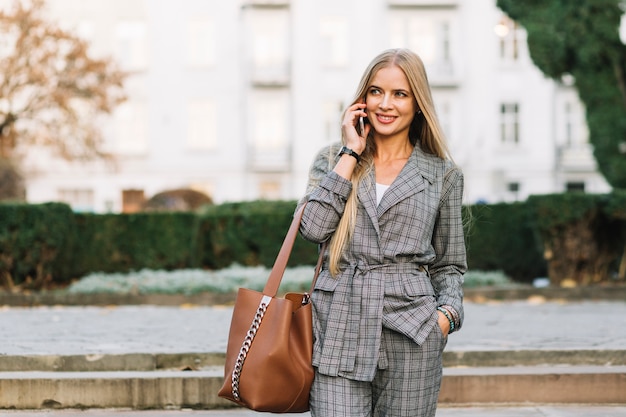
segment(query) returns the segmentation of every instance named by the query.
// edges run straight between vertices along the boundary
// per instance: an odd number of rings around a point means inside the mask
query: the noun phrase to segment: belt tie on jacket
[[[322,373],[336,374],[330,369],[335,368],[341,375],[359,380],[371,381],[374,377],[378,363],[381,339],[385,290],[385,274],[391,274],[413,271],[422,267],[413,263],[400,263],[369,265],[361,263],[350,263],[341,274],[352,278],[346,291],[336,292],[330,309],[325,338],[336,341],[341,343],[324,344],[324,357],[333,359],[326,369],[320,369]],[[354,369],[358,359],[358,369]]]

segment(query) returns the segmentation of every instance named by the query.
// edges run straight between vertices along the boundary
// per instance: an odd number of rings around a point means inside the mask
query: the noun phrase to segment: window
[[[187,26],[187,42],[186,46],[187,64],[193,68],[204,68],[214,65],[216,53],[215,48],[215,29],[212,21],[208,18],[193,18],[188,21]]]
[[[567,182],[566,187],[566,191],[569,192],[585,192],[585,183],[583,182]]]
[[[94,211],[94,192],[90,189],[60,189],[58,192],[59,201],[64,202],[70,205],[74,211],[81,212],[90,212]]]
[[[569,98],[562,105],[562,140],[566,146],[584,146],[587,142],[586,129],[585,112],[583,107],[577,99]]]
[[[503,103],[500,107],[501,141],[503,143],[517,144],[519,141],[519,105],[516,103]]]
[[[503,15],[500,21],[494,28],[494,30],[499,39],[499,56],[502,61],[517,61],[519,58],[519,50],[520,44],[523,40],[521,36],[522,30],[518,24],[507,16]]]
[[[507,200],[511,199],[514,201],[518,201],[519,197],[520,189],[520,183],[518,182],[510,182],[505,186],[507,186],[507,190],[509,195],[509,199],[508,197]]]
[[[287,9],[269,9],[255,9],[252,17],[251,26],[252,57],[253,63],[256,68],[284,68],[288,62],[289,38],[290,40],[289,25],[289,15]]]
[[[573,128],[572,124],[572,107],[570,102],[566,102],[564,106],[565,132],[565,141],[567,145],[572,145],[572,138],[573,134],[572,132]]]
[[[290,168],[290,153],[291,149],[289,139],[290,104],[289,91],[285,89],[260,89],[253,92],[250,104],[250,121],[247,125],[247,134],[250,139],[250,146],[248,150],[248,160],[250,168],[257,171],[263,171],[284,172]]]
[[[342,102],[338,100],[330,100],[323,103],[322,107],[322,111],[324,127],[324,136],[327,142],[335,142],[341,140],[341,118],[343,110]]]
[[[518,182],[511,182],[507,184],[507,188],[509,192],[515,193],[519,192],[520,188],[520,186]]]
[[[264,93],[260,92],[255,96],[255,104],[252,112],[254,123],[254,127],[253,134],[255,149],[266,150],[279,149],[283,148],[287,145],[287,141],[289,113],[288,96],[286,92],[271,92],[269,91]]]
[[[428,72],[434,76],[452,76],[454,71],[453,58],[454,39],[453,32],[453,15],[448,11],[443,10],[421,11],[415,11],[403,9],[399,9],[392,12],[390,16],[390,35],[391,47],[404,47],[413,50],[419,54]]]
[[[148,64],[147,47],[147,32],[145,23],[137,21],[128,21],[119,23],[116,28],[117,50],[117,57],[125,70],[132,71],[138,71],[145,70]]]
[[[116,110],[116,149],[119,153],[132,155],[133,154],[141,154],[147,151],[147,138],[146,134],[147,118],[144,103],[130,102],[124,102]]]
[[[322,49],[322,53],[321,57],[325,65],[332,67],[343,67],[348,64],[349,54],[349,43],[348,24],[345,18],[328,16],[322,18],[320,24],[320,32]]]
[[[216,118],[216,109],[213,101],[206,99],[191,100],[188,104],[188,111],[187,144],[189,149],[196,150],[209,150],[217,148]]]
[[[143,204],[145,200],[144,191],[137,189],[128,189],[122,191],[122,211],[125,213],[132,213],[136,212],[141,211]]]

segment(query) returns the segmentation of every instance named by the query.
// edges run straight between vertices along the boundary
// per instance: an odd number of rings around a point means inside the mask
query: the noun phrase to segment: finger
[[[364,131],[363,129],[362,136],[363,138],[367,138],[371,129],[371,125],[367,124],[364,125]]]

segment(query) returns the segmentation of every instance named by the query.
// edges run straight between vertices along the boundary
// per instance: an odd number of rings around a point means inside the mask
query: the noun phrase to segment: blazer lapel
[[[406,164],[384,195],[382,200],[377,209],[377,219],[390,208],[398,203],[402,200],[422,191],[426,186],[426,182],[431,183],[435,180],[436,167],[433,159],[437,156],[425,154],[421,149],[418,143],[414,149]]]
[[[361,183],[358,190],[358,197],[370,219],[378,235],[380,235],[378,220],[378,213],[376,199],[375,172],[373,168],[368,176]]]

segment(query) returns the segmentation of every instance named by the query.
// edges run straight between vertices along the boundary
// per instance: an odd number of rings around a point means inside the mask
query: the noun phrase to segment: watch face
[[[343,154],[347,154],[354,157],[357,161],[358,163],[360,159],[360,156],[355,152],[349,148],[345,147],[347,146],[342,146],[338,154],[338,156],[342,155]]]

